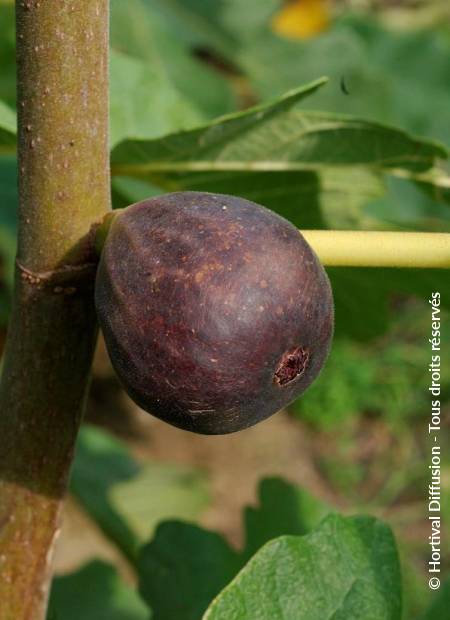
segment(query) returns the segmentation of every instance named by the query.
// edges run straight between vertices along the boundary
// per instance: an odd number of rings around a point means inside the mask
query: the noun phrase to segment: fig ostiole
[[[301,395],[318,375],[328,355],[333,332],[333,299],[328,277],[312,249],[293,225],[270,210],[244,199],[232,196],[197,192],[177,192],[142,201],[123,210],[108,222],[108,233],[103,243],[96,281],[95,301],[100,324],[112,363],[126,391],[140,407],[176,427],[203,434],[224,434],[241,430],[269,417]]]

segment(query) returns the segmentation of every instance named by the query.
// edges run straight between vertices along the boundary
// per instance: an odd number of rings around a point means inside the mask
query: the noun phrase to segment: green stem
[[[17,34],[19,146],[19,234],[15,294],[0,388],[0,603],[2,620],[41,620],[45,618],[54,544],[60,525],[60,514],[86,394],[96,334],[96,321],[92,295],[96,264],[91,227],[109,208],[108,97],[108,0],[25,0],[16,3]]]
[[[302,234],[314,249],[321,261],[326,266],[365,267],[428,268],[450,268],[450,233],[444,233],[369,231],[302,230]]]
[[[435,268],[450,268],[450,233],[439,233],[372,231],[307,230],[301,230],[302,234],[317,254],[324,266],[358,267]],[[100,254],[108,234],[112,221],[124,209],[119,209],[107,215],[97,229],[95,242],[96,252]]]

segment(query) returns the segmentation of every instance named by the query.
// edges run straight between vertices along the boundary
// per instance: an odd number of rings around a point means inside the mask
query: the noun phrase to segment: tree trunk
[[[6,348],[0,392],[0,617],[4,620],[41,620],[45,618],[54,545],[60,525],[60,515],[86,394],[96,334],[96,321],[93,303],[93,286],[96,268],[92,229],[110,207],[108,133],[108,0],[16,0],[17,31],[19,154],[19,232],[15,294]]]

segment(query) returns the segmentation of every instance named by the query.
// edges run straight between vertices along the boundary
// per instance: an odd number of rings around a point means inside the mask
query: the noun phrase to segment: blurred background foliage
[[[193,437],[138,412],[116,382],[101,342],[97,352],[86,426],[81,433],[64,528],[57,556],[58,577],[53,589],[49,618],[148,619],[148,602],[155,620],[198,620],[210,601],[265,541],[282,534],[306,534],[330,508],[346,513],[364,512],[381,516],[393,526],[401,551],[404,587],[404,618],[443,619],[448,612],[449,586],[444,584],[438,596],[430,597],[425,570],[428,555],[426,509],[429,398],[428,379],[430,316],[428,298],[433,290],[440,290],[446,307],[450,306],[448,274],[413,270],[329,270],[336,296],[336,341],[320,380],[284,414],[235,436],[216,438]],[[148,151],[162,152],[166,134],[189,130],[222,115],[249,108],[326,74],[330,82],[294,105],[303,121],[310,110],[348,115],[393,126],[449,147],[450,143],[450,6],[446,0],[246,0],[111,0],[111,142],[113,161],[131,161],[138,139]],[[120,173],[113,177],[113,200],[116,207],[172,189],[197,189],[233,193],[254,199],[285,215],[300,227],[450,231],[449,184],[398,176],[385,169],[356,166],[344,169],[323,166],[319,171],[219,172],[155,173],[144,178]],[[15,95],[14,2],[0,0],[0,139],[0,222],[0,346],[4,340],[9,313],[17,222],[16,163],[10,129],[14,124]],[[450,406],[450,368],[446,364],[442,374],[442,419],[447,431]],[[448,446],[443,446],[442,481],[444,494],[450,486]],[[255,143],[268,148],[263,125],[255,125]],[[431,164],[448,180],[448,164],[439,157]],[[443,314],[443,342],[450,343],[450,318]],[[280,118],[276,134],[291,131],[288,116]],[[131,587],[139,572],[141,599]],[[450,508],[446,503],[442,521],[450,524]],[[450,551],[448,535],[444,540],[444,555]]]

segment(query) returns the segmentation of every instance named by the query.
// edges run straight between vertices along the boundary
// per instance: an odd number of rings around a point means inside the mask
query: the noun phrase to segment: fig
[[[316,255],[295,227],[277,214],[248,200],[232,196],[197,192],[178,192],[145,200],[120,211],[112,221],[102,251],[96,279],[96,309],[111,361],[126,391],[140,407],[176,427],[203,434],[226,434],[249,427],[275,413],[299,396],[317,376],[327,358],[333,331],[333,299],[328,278]]]

